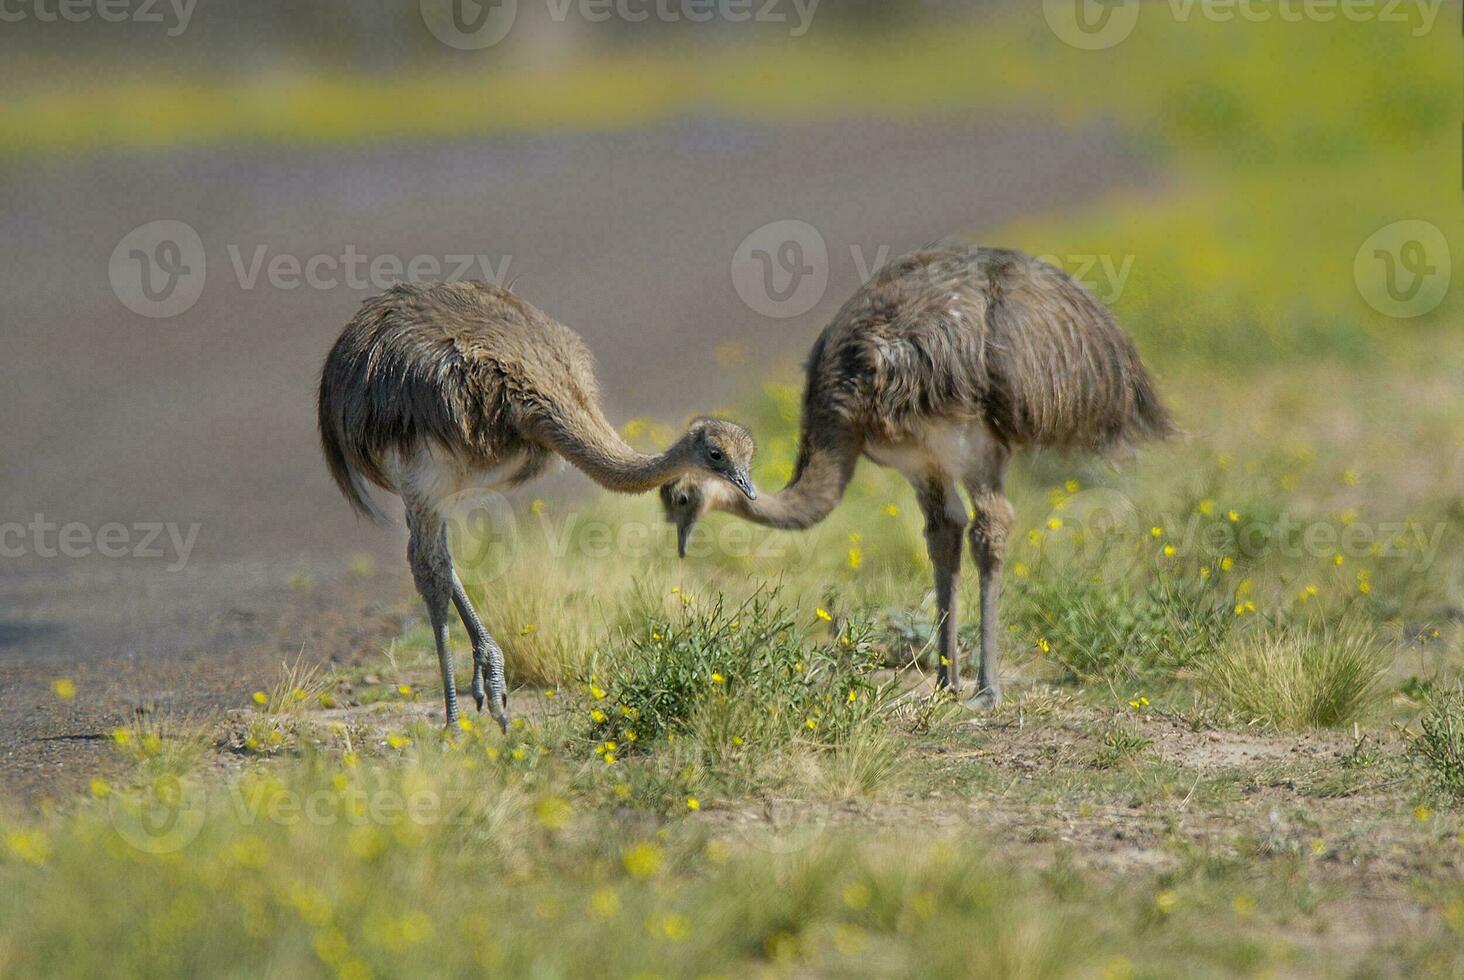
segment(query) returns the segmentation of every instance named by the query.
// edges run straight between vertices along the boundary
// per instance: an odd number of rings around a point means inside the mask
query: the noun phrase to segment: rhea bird
[[[680,554],[698,519],[713,509],[773,528],[806,529],[822,521],[840,501],[861,456],[901,472],[913,485],[923,516],[938,610],[938,686],[962,694],[958,638],[958,589],[965,533],[979,574],[980,666],[972,706],[987,707],[1000,702],[997,619],[1002,567],[1014,511],[1003,491],[1004,472],[1015,451],[1033,448],[1104,451],[1146,438],[1166,438],[1177,432],[1133,343],[1103,305],[1065,272],[1020,252],[993,248],[940,247],[917,251],[887,264],[847,301],[817,339],[807,360],[797,460],[791,480],[778,494],[740,496],[695,474],[664,485],[661,504],[677,529]],[[961,496],[961,487],[970,496],[970,514]]]
[[[485,282],[400,284],[362,303],[324,362],[318,393],[318,423],[325,460],[338,487],[357,513],[385,523],[366,486],[371,483],[402,498],[409,535],[408,560],[433,631],[449,727],[460,720],[449,637],[449,609],[454,605],[471,639],[473,659],[472,695],[480,712],[486,702],[499,727],[507,727],[508,713],[503,653],[471,604],[449,552],[448,523],[455,498],[474,489],[515,487],[540,474],[553,454],[563,457],[605,489],[623,493],[647,492],[683,476],[719,482],[750,498],[755,494],[748,472],[753,451],[751,434],[733,421],[695,418],[683,436],[659,456],[637,452],[622,439],[601,411],[592,355],[577,334],[507,290]]]

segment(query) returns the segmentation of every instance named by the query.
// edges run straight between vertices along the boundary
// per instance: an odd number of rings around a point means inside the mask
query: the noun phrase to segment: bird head
[[[756,491],[750,476],[750,469],[756,446],[750,431],[741,425],[730,420],[702,417],[693,420],[686,435],[692,467],[705,475],[729,484],[750,499],[756,499]]]

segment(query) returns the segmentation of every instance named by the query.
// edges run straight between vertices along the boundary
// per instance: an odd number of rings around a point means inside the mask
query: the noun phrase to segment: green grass
[[[1202,662],[1200,685],[1225,706],[1248,718],[1287,730],[1341,726],[1366,718],[1377,698],[1379,683],[1387,660],[1374,635],[1363,629],[1343,627],[1321,631],[1261,629],[1239,635]]]

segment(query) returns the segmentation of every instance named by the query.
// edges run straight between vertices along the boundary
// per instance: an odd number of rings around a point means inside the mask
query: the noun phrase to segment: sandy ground
[[[342,325],[371,289],[246,282],[261,245],[265,256],[430,256],[481,255],[528,299],[579,331],[597,355],[611,419],[651,414],[671,421],[724,404],[774,359],[797,356],[859,280],[860,264],[956,233],[980,240],[1009,219],[1070,209],[1114,189],[1146,186],[1152,179],[1110,129],[1068,129],[1022,117],[957,116],[902,123],[868,120],[781,127],[688,118],[624,133],[542,135],[314,151],[250,147],[62,160],[0,172],[0,381],[7,420],[0,428],[0,524],[10,528],[0,572],[0,793],[36,798],[63,794],[107,755],[99,735],[139,708],[191,715],[241,703],[275,676],[281,659],[351,660],[364,646],[377,651],[411,611],[400,533],[357,524],[327,478],[314,437],[313,388],[320,361]],[[197,305],[173,319],[149,319],[127,310],[112,291],[108,260],[131,229],[162,218],[188,222],[202,239],[208,274]],[[740,299],[731,269],[740,242],[762,224],[787,218],[812,224],[827,245],[828,286],[808,312],[782,320],[763,315]],[[69,522],[83,550],[112,521],[126,528],[119,559],[53,555]],[[568,473],[531,492],[588,493],[588,481]],[[48,691],[52,678],[75,677],[81,694],[63,706]],[[750,352],[744,367],[723,366],[714,352],[731,341]],[[350,555],[371,555],[377,572],[369,577],[342,573]],[[166,527],[185,537],[196,527],[186,563]],[[166,529],[144,547],[148,524]]]

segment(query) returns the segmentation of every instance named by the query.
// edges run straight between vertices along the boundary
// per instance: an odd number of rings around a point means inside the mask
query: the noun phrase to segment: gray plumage
[[[807,363],[798,455],[792,480],[782,492],[741,501],[694,477],[663,487],[662,502],[684,541],[701,514],[716,508],[768,526],[792,529],[811,527],[838,505],[860,455],[899,469],[913,483],[924,514],[941,615],[941,683],[960,690],[956,643],[956,593],[963,528],[967,530],[981,577],[982,629],[981,695],[993,702],[997,697],[995,599],[1012,512],[1001,488],[1005,466],[1014,450],[1046,447],[1100,452],[1145,438],[1165,438],[1177,432],[1134,346],[1106,308],[1064,272],[1018,251],[989,248],[938,248],[902,256],[881,269],[845,303],[814,344]],[[973,516],[961,501],[958,484],[972,497]]]
[[[518,486],[541,472],[552,453],[562,456],[598,483],[617,492],[640,493],[687,474],[723,481],[747,495],[753,492],[747,472],[753,449],[750,434],[736,423],[699,417],[670,449],[656,456],[637,452],[624,441],[601,412],[592,356],[577,335],[507,290],[480,282],[400,284],[365,302],[337,340],[323,367],[318,394],[318,420],[324,456],[334,480],[357,513],[382,519],[367,490],[371,483],[403,498],[410,535],[408,553],[416,584],[426,603],[436,638],[450,725],[458,716],[447,640],[447,609],[454,604],[474,640],[473,694],[480,710],[489,694],[490,710],[502,726],[507,720],[502,653],[482,625],[452,567],[445,520],[456,496],[476,489]]]

